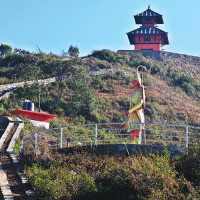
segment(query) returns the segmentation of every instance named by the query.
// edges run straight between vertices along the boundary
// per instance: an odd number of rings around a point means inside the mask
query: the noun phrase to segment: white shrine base
[[[49,129],[49,123],[48,122],[44,122],[35,120],[30,120],[30,121],[33,125],[34,126],[38,127],[42,127],[46,129]]]

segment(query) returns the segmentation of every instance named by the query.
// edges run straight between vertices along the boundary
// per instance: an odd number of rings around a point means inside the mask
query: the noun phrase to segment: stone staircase
[[[20,132],[24,125],[22,121],[19,119],[15,120],[11,120],[13,119],[9,117],[0,117],[0,199],[3,200],[32,200],[34,199],[34,195],[31,189],[30,190],[30,186],[27,182],[27,178],[25,174],[23,174],[23,168],[19,161],[17,156],[15,152],[13,150],[16,140],[19,136]]]

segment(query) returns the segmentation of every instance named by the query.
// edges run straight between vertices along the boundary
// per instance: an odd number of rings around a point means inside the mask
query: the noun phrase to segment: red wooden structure
[[[36,112],[27,110],[18,109],[16,110],[10,112],[10,113],[17,116],[21,116],[30,120],[32,124],[39,127],[40,126],[42,126],[46,128],[47,130],[49,127],[49,122],[51,118],[56,117],[56,115],[49,114],[45,113]]]
[[[163,17],[159,14],[151,10],[149,5],[147,10],[134,16],[136,24],[141,24],[143,25],[139,28],[127,33],[129,40],[131,45],[135,45],[135,50],[158,50],[158,51],[162,50],[162,46],[167,45],[169,44],[167,32],[163,31],[162,30],[157,28],[156,24],[164,24]]]

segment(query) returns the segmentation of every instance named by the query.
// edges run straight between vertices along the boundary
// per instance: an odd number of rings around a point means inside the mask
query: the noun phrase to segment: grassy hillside
[[[100,51],[95,51],[89,56],[84,58],[72,57],[67,57],[63,58],[54,55],[22,53],[14,53],[1,59],[0,66],[1,73],[0,82],[5,83],[28,80],[35,80],[55,76],[59,77],[57,81],[44,87],[36,84],[30,87],[26,86],[14,93],[8,103],[5,101],[1,103],[1,113],[21,106],[23,100],[28,99],[32,101],[37,105],[37,101],[38,91],[40,91],[41,97],[41,107],[43,111],[52,113],[65,118],[67,123],[72,122],[77,123],[96,122],[125,121],[124,114],[129,106],[129,97],[133,90],[131,82],[133,77],[127,76],[123,72],[135,72],[137,66],[142,65],[146,66],[148,71],[143,73],[143,82],[146,92],[146,102],[147,106],[145,112],[147,122],[178,123],[200,125],[200,103],[199,99],[200,95],[200,84],[198,78],[198,67],[194,66],[192,71],[187,69],[188,65],[184,65],[184,63],[176,63],[168,61],[158,61],[146,58],[139,54],[130,54],[124,55],[106,50]],[[100,71],[104,73],[103,75],[90,75],[89,73]],[[116,72],[113,70],[122,70]],[[108,70],[112,69],[113,73]]]

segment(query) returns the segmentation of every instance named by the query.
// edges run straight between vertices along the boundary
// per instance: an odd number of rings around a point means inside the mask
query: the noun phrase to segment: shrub
[[[198,90],[200,86],[199,85],[195,80],[195,79],[189,76],[183,75],[182,76],[174,78],[173,81],[173,83],[174,85],[179,87],[189,95],[198,96],[197,93],[198,95]]]
[[[106,83],[104,81],[100,80],[102,79],[98,76],[94,78],[93,79],[91,83],[92,87],[96,89],[102,89],[106,87]]]
[[[200,185],[200,150],[200,146],[195,146],[189,148],[187,153],[184,153],[179,156],[179,157],[175,159],[175,164],[177,171],[181,174],[188,180],[192,182],[197,186],[199,187]]]
[[[128,98],[119,98],[121,99],[117,99],[116,101],[119,105],[121,107],[124,109],[128,109],[130,105],[130,99]]]
[[[160,65],[158,64],[154,64],[150,69],[150,73],[153,74],[159,74],[161,71],[162,70]]]
[[[0,84],[6,84],[10,83],[10,80],[8,78],[4,77],[0,78]]]
[[[143,197],[142,200],[145,196],[151,199],[181,199],[184,197],[182,193],[176,194],[178,193],[176,192],[181,190],[180,183],[176,178],[177,173],[176,173],[175,169],[170,163],[170,156],[169,152],[165,152],[164,155],[154,154],[150,154],[150,156],[149,157],[141,156],[137,158],[136,157],[134,158],[133,167],[134,172],[135,176],[135,179],[133,179],[133,182],[136,186],[141,197]]]
[[[116,58],[116,61],[122,65],[125,65],[129,62],[130,56],[126,55],[120,55],[118,54]]]
[[[146,86],[152,86],[153,84],[151,79],[145,74],[143,78],[143,85]]]
[[[42,152],[36,156],[28,155],[28,160],[24,154],[24,159],[27,163],[26,172],[32,185],[35,190],[38,199],[120,199],[153,199],[157,200],[164,199],[185,199],[190,196],[192,200],[195,196],[198,200],[198,194],[195,194],[195,190],[190,183],[180,176],[171,162],[170,153],[166,151],[160,154],[149,154],[136,156],[132,155],[128,157],[124,156],[98,156],[92,155],[86,152],[81,148],[72,151],[64,150],[60,153],[56,152],[51,152],[47,154]]]
[[[105,50],[99,50],[95,51],[90,55],[97,58],[101,60],[105,60],[109,62],[116,62],[115,53],[109,50],[103,49]]]
[[[101,69],[107,69],[111,68],[112,65],[106,62],[100,62],[102,63],[98,63],[97,66]]]

